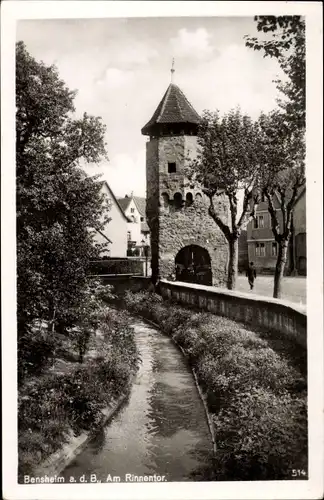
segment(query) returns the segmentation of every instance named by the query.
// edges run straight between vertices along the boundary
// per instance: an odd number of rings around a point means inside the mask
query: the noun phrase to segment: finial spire
[[[171,83],[173,83],[174,73],[175,72],[174,65],[174,57],[172,60],[171,75]]]

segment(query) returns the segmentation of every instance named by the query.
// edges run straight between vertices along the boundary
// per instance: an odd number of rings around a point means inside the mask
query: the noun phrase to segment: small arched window
[[[165,209],[169,207],[169,195],[166,193],[162,193],[162,207]]]
[[[181,193],[175,193],[174,196],[174,207],[177,211],[178,210],[182,208],[182,197]]]
[[[196,193],[195,197],[195,201],[198,203],[201,203],[202,201],[202,197],[201,193]]]
[[[186,206],[188,207],[192,205],[193,201],[193,196],[191,192],[188,192],[186,195]]]

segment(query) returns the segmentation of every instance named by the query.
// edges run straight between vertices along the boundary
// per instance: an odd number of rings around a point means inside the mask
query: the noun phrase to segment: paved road
[[[302,304],[306,304],[306,277],[283,277],[283,299]],[[255,281],[253,292],[250,292],[248,281],[245,276],[239,276],[237,282],[237,291],[246,292],[266,296],[273,297],[273,292],[274,276],[265,276],[259,275]]]
[[[208,480],[213,456],[211,439],[202,402],[199,397],[192,374],[184,357],[168,337],[139,320],[135,320],[136,339],[142,358],[142,363],[135,381],[129,400],[103,431],[88,446],[63,473],[68,483],[70,475],[77,479],[84,475],[96,474],[98,480],[106,483],[108,475],[120,477],[121,483],[127,479],[125,474],[165,476],[165,481]]]

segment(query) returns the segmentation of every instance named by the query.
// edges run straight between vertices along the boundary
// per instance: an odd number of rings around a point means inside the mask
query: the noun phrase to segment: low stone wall
[[[298,344],[306,348],[307,344],[307,319],[305,306],[299,306],[289,302],[271,298],[251,295],[208,286],[178,282],[170,282],[166,280],[160,280],[160,289],[162,297],[166,299],[171,299],[176,302],[183,305],[196,307],[203,310],[241,322],[275,331],[283,334],[289,337]]]

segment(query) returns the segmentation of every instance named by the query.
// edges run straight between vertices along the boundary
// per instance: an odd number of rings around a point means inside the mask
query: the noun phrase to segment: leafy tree
[[[69,322],[69,310],[81,307],[86,299],[87,274],[90,259],[98,258],[101,247],[94,243],[94,233],[102,228],[109,218],[102,215],[108,207],[107,201],[101,193],[101,183],[95,178],[88,178],[80,166],[84,163],[98,161],[106,156],[106,146],[104,140],[105,127],[99,118],[84,114],[82,118],[75,118],[73,100],[76,93],[69,90],[59,76],[56,68],[37,61],[29,54],[23,42],[19,42],[16,47],[16,189],[17,217],[17,275],[18,329],[20,337],[27,336],[34,319],[46,320],[51,332],[58,321]]]
[[[289,241],[292,236],[293,226],[293,214],[298,195],[305,184],[305,138],[302,130],[296,130],[291,134],[290,125],[279,111],[275,111],[267,115],[262,114],[259,119],[260,132],[259,136],[258,155],[260,163],[259,175],[257,183],[259,192],[264,194],[268,203],[268,210],[270,214],[272,231],[278,246],[278,252],[275,272],[273,297],[281,298],[282,279],[286,265]],[[280,213],[275,208],[275,196],[280,202]]]
[[[293,211],[300,189],[305,185],[305,143],[306,107],[305,98],[306,90],[305,81],[306,73],[305,46],[305,20],[300,16],[256,16],[257,30],[263,33],[265,39],[261,40],[255,37],[247,37],[246,45],[256,50],[264,50],[264,56],[276,57],[286,77],[286,81],[276,80],[277,86],[283,97],[278,102],[280,110],[272,112],[267,116],[262,114],[259,121],[262,139],[260,143],[260,162],[261,166],[260,173],[261,190],[265,194],[271,219],[272,230],[279,249],[275,273],[274,288],[274,297],[281,297],[281,282],[287,259],[288,247],[292,237],[293,227]],[[274,199],[275,195],[279,199],[282,221],[280,221],[274,206]]]
[[[226,237],[229,248],[229,261],[227,283],[228,289],[235,289],[238,265],[238,239],[242,230],[250,219],[254,217],[255,197],[257,196],[253,190],[257,176],[258,166],[257,148],[258,136],[258,128],[248,115],[243,115],[239,109],[237,110],[232,110],[221,118],[218,112],[204,111],[198,130],[198,152],[197,157],[188,168],[188,177],[201,185],[203,191],[209,200],[209,214]],[[230,211],[230,224],[224,219],[217,207],[216,198],[224,194],[228,199]],[[239,193],[242,189],[244,197],[241,214],[238,213]]]
[[[279,105],[286,114],[286,118],[291,128],[297,128],[301,129],[305,128],[306,116],[306,84],[305,29],[305,20],[300,16],[256,16],[257,28],[258,32],[263,33],[264,39],[246,36],[246,45],[256,50],[263,50],[264,56],[275,57],[278,61],[280,66],[287,78],[286,81],[276,80],[277,86],[285,99],[279,101]]]

